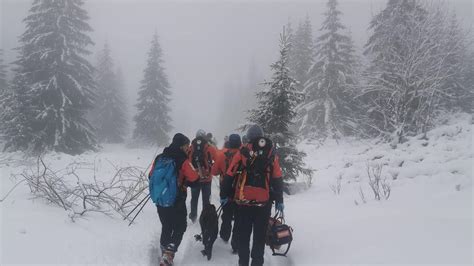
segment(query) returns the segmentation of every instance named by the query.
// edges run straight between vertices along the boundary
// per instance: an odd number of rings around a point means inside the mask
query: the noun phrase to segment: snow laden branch
[[[63,209],[69,213],[69,217],[73,220],[90,212],[96,212],[111,216],[115,213],[125,217],[129,208],[136,206],[139,201],[144,197],[148,187],[147,177],[143,169],[135,166],[119,167],[115,166],[115,172],[109,181],[102,181],[97,178],[96,164],[73,162],[68,165],[64,168],[59,170],[51,169],[39,156],[35,167],[26,169],[20,176],[25,180],[35,198],[43,199],[54,205]]]

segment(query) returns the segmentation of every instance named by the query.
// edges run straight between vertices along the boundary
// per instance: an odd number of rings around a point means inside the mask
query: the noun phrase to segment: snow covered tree
[[[461,110],[463,111],[472,113],[474,100],[473,79],[474,72],[473,67],[474,53],[469,50],[467,36],[469,32],[465,32],[460,26],[455,14],[452,14],[450,18],[449,25],[446,25],[445,52],[447,53],[444,64],[448,66],[449,74],[445,82],[445,95],[442,97],[441,102],[442,106],[450,110],[457,111]],[[445,16],[447,23],[447,19],[446,15],[441,14],[441,17]]]
[[[365,47],[365,54],[372,60],[366,76],[368,81],[363,97],[368,107],[368,113],[372,121],[370,127],[372,132],[382,136],[391,141],[394,147],[399,143],[404,141],[406,136],[426,133],[433,119],[443,108],[443,97],[454,97],[453,93],[459,85],[458,73],[461,65],[458,61],[463,51],[462,46],[463,40],[462,35],[453,34],[445,7],[434,5],[425,5],[421,2],[416,0],[390,0],[385,8],[371,21],[370,28],[373,33]]]
[[[275,144],[279,155],[284,178],[287,180],[295,180],[301,174],[311,177],[312,171],[304,167],[303,159],[306,155],[304,152],[298,151],[295,145],[296,141],[296,135],[290,131],[294,118],[296,114],[295,109],[296,105],[302,100],[303,96],[295,87],[296,83],[295,79],[291,77],[288,65],[290,44],[284,28],[283,32],[280,39],[280,56],[278,60],[270,66],[273,71],[272,81],[264,83],[268,88],[256,94],[259,100],[258,107],[250,111],[249,121],[262,127],[265,133]]]
[[[313,64],[314,56],[314,47],[311,22],[309,16],[306,16],[305,22],[300,22],[298,27],[295,33],[292,38],[291,42],[290,55],[290,69],[292,74],[297,81],[297,88],[301,91],[303,90],[305,83],[309,80],[309,75],[308,71]]]
[[[24,20],[27,29],[20,38],[19,57],[16,63],[15,76],[9,97],[13,100],[8,108],[13,112],[8,115],[5,127],[6,150],[12,150],[27,149],[36,152],[51,150],[73,154],[96,149],[96,140],[93,129],[84,117],[87,110],[92,107],[94,94],[94,83],[92,75],[92,67],[85,58],[89,53],[86,46],[93,44],[87,33],[92,30],[87,22],[88,16],[86,12],[82,7],[83,0],[34,0],[29,14]]]
[[[4,50],[0,49],[0,95],[6,89],[7,85],[7,79],[6,66],[4,65],[3,56],[3,51]]]
[[[126,126],[125,109],[125,105],[122,92],[119,87],[118,79],[114,72],[114,65],[109,45],[106,43],[103,49],[99,54],[98,59],[98,63],[96,69],[97,97],[95,110],[93,111],[94,123],[99,141],[103,143],[118,143],[123,142]]]
[[[170,88],[163,64],[162,55],[162,50],[158,41],[158,36],[156,32],[151,43],[151,48],[148,54],[148,60],[139,92],[139,97],[137,105],[138,112],[134,119],[137,124],[133,133],[134,139],[145,144],[156,144],[160,146],[164,146],[168,143],[169,139],[168,135],[171,129],[171,119],[169,114],[170,110],[169,106],[170,98]]]
[[[337,138],[340,136],[350,134],[355,127],[354,118],[354,113],[356,106],[354,102],[355,87],[357,83],[357,63],[354,46],[351,37],[347,34],[343,32],[345,28],[340,21],[341,12],[337,8],[337,0],[329,0],[327,4],[328,10],[324,13],[326,17],[320,30],[321,34],[316,40],[316,54],[315,61],[310,70],[310,76],[308,81],[305,85],[304,92],[306,96],[305,101],[302,105],[298,107],[300,124],[300,130],[305,137],[323,139],[327,137]]]

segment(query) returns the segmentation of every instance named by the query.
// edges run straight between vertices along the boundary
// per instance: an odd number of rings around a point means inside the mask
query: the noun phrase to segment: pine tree
[[[3,55],[3,51],[4,50],[0,49],[0,94],[2,94],[5,89],[6,91],[7,83],[7,72],[5,64],[4,66]]]
[[[124,113],[126,122],[124,125],[124,136],[126,139],[129,134],[130,136],[130,123],[127,122],[133,120],[133,116],[130,111],[131,108],[125,99],[127,99],[127,86],[125,78],[121,67],[117,67],[116,71],[115,72],[118,94],[119,94],[122,100],[123,98],[125,103],[122,109],[122,113]]]
[[[449,76],[445,81],[445,94],[441,102],[442,105],[449,110],[457,111],[472,112],[474,99],[473,81],[472,56],[470,53],[466,37],[467,33],[463,31],[454,13],[450,18],[449,25],[447,25],[445,43],[447,55],[444,64],[448,66],[449,72]]]
[[[4,50],[0,49],[0,107],[3,111],[0,115],[0,122],[3,126],[0,126],[0,133],[2,130],[5,119],[4,115],[5,115],[5,110],[7,106],[7,101],[6,103],[7,97],[7,92],[8,94],[7,87],[7,78],[6,67],[3,62],[3,51]]]
[[[97,96],[96,105],[96,109],[94,112],[94,123],[99,141],[105,143],[119,143],[124,141],[124,137],[126,125],[125,112],[124,113],[125,107],[122,92],[119,87],[118,79],[114,72],[114,65],[109,45],[106,43],[98,58],[98,63],[96,69]]]
[[[147,144],[156,144],[160,146],[164,146],[168,143],[169,139],[168,135],[171,129],[171,119],[169,114],[170,110],[169,106],[170,98],[170,88],[163,64],[162,55],[162,50],[158,41],[158,34],[154,34],[150,50],[148,54],[148,60],[146,69],[144,71],[144,75],[139,92],[138,104],[136,105],[138,112],[134,119],[136,124],[133,136],[138,141]]]
[[[28,86],[25,77],[21,75],[15,75],[10,87],[1,94],[0,103],[3,108],[3,111],[0,116],[2,122],[1,129],[2,137],[5,141],[4,151],[21,150],[26,150],[29,148],[33,138],[32,132],[33,132],[30,121],[31,117],[33,117],[33,109],[30,108],[32,100],[29,96]]]
[[[93,105],[94,89],[94,82],[92,76],[92,67],[85,58],[89,53],[85,48],[93,43],[87,34],[91,29],[87,23],[88,15],[82,7],[83,0],[34,0],[29,15],[25,18],[26,30],[20,38],[19,59],[16,63],[15,75],[10,96],[13,100],[8,108],[16,111],[10,115],[5,127],[6,131],[6,146],[7,150],[30,149],[36,152],[51,150],[73,154],[96,149],[96,140],[93,129],[84,117],[87,110]]]
[[[356,71],[357,65],[354,46],[351,37],[343,32],[345,28],[340,21],[341,12],[337,8],[337,0],[329,0],[327,4],[328,11],[324,13],[326,17],[320,30],[321,34],[316,41],[316,53],[315,62],[309,71],[311,76],[306,84],[304,91],[306,96],[304,104],[299,107],[301,124],[300,129],[304,136],[312,138],[321,138],[332,137],[337,138],[342,135],[347,135],[355,128],[353,114],[356,106],[353,100],[355,84],[357,84]]]
[[[274,143],[277,148],[283,173],[286,180],[295,180],[301,174],[311,177],[312,171],[304,167],[303,159],[306,155],[305,153],[297,150],[295,145],[296,137],[290,130],[295,116],[295,107],[301,101],[303,96],[295,87],[296,83],[295,79],[291,77],[288,65],[290,44],[284,28],[280,41],[280,58],[270,67],[273,71],[272,81],[264,83],[269,88],[258,93],[257,96],[259,100],[258,107],[250,112],[249,121],[262,127],[265,133]]]
[[[312,32],[312,27],[311,22],[309,16],[307,16],[304,22],[300,22],[298,27],[292,39],[291,44],[290,62],[291,62],[290,68],[292,74],[298,82],[297,87],[301,92],[309,78],[309,68],[313,65],[314,55],[314,46]]]

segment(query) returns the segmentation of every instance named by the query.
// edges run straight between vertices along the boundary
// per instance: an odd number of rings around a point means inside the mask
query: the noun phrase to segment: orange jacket
[[[233,149],[227,148],[223,148],[225,149],[220,150],[215,154],[217,154],[215,163],[214,163],[212,171],[212,175],[219,175],[220,177],[220,182],[222,182],[227,171],[232,161],[234,156],[239,153],[240,149],[238,148]]]

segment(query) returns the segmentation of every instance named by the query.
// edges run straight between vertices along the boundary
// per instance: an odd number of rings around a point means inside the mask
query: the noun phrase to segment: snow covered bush
[[[339,175],[336,179],[336,180],[335,184],[330,184],[329,186],[331,190],[332,190],[335,195],[339,195],[341,191],[342,175]]]
[[[374,194],[375,199],[378,200],[384,199],[387,200],[390,196],[391,191],[391,187],[390,185],[385,178],[382,177],[383,164],[379,163],[371,166],[368,162],[367,165],[367,173],[369,181],[369,184]],[[365,199],[365,196],[363,196],[363,192],[361,192],[361,198]]]

